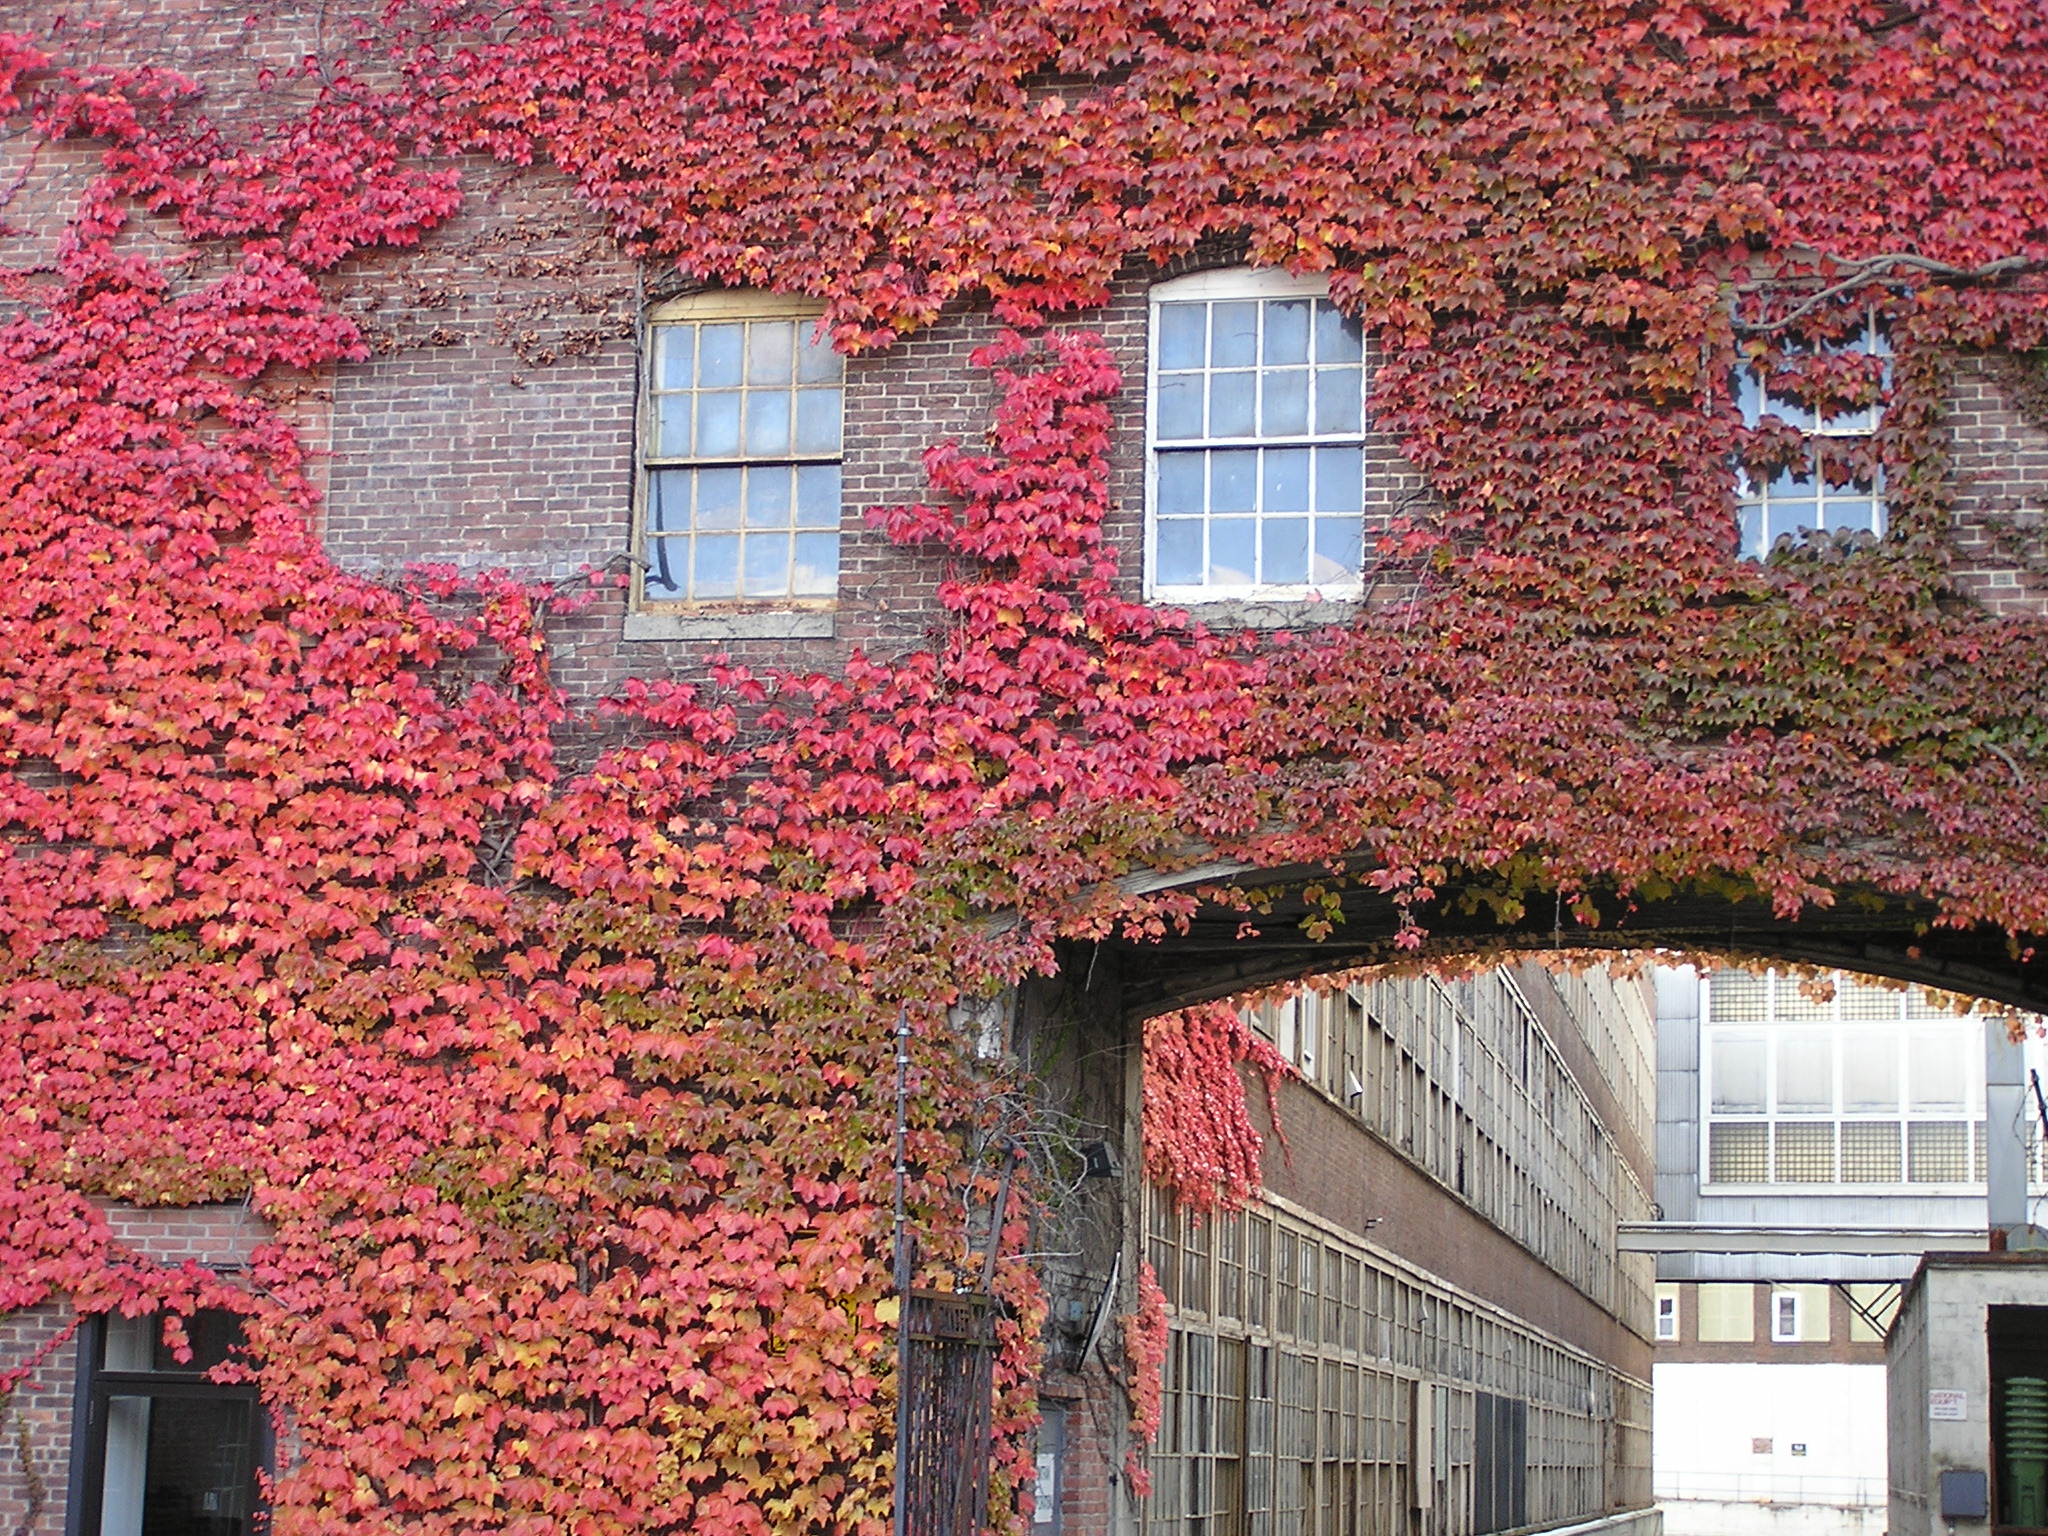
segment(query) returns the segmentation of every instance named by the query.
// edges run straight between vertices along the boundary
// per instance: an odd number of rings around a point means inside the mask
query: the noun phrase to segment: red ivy
[[[1708,886],[1800,910],[1861,884],[1926,902],[1932,922],[2048,932],[2048,634],[1972,607],[1953,582],[1942,359],[2048,342],[2048,21],[2033,0],[1923,0],[1899,9],[1753,3],[1022,5],[531,4],[492,10],[397,5],[222,127],[187,78],[152,68],[65,72],[19,39],[0,39],[0,107],[31,139],[91,139],[104,156],[48,261],[0,276],[0,1099],[0,1307],[243,1308],[265,1397],[290,1415],[299,1453],[275,1490],[277,1530],[880,1531],[889,1516],[888,1023],[906,1000],[917,1016],[913,1208],[935,1280],[962,1260],[967,1146],[988,1098],[937,1027],[949,1002],[1051,964],[1056,938],[1155,935],[1189,916],[1196,894],[1125,895],[1119,876],[1205,863],[1370,865],[1363,877],[1409,903],[1451,896],[1514,916],[1538,893],[1594,923],[1599,902]],[[1130,600],[1107,539],[1114,361],[1085,333],[996,346],[1001,402],[985,450],[933,449],[934,507],[877,509],[879,526],[957,556],[938,645],[826,676],[637,683],[605,707],[619,744],[579,772],[558,751],[577,721],[548,675],[545,592],[430,573],[395,591],[337,571],[309,531],[317,504],[297,435],[249,384],[360,357],[357,330],[323,298],[368,246],[409,246],[457,208],[452,148],[551,162],[642,248],[706,278],[819,293],[845,345],[879,343],[981,293],[1017,323],[1098,301],[1129,261],[1205,250],[1320,272],[1380,345],[1374,404],[1431,491],[1380,553],[1404,600],[1315,635],[1222,638]],[[1898,350],[1878,446],[1894,527],[1881,549],[1734,560],[1730,460],[1777,465],[1804,451],[1781,430],[1742,428],[1725,380],[1753,363],[1825,410],[1880,387],[1854,359],[1812,360],[1877,304]],[[1186,1200],[1244,1198],[1259,1169],[1238,1069],[1256,1047],[1217,1012],[1159,1022],[1147,1164]],[[121,1249],[97,1202],[247,1198],[275,1229],[245,1293]],[[1002,1416],[1013,1466],[1036,1362],[1031,1278],[1012,1257]],[[1165,1317],[1152,1287],[1126,1353],[1157,1364]]]

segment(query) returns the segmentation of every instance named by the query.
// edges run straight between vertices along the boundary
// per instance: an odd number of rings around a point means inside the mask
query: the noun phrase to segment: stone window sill
[[[712,611],[657,611],[629,612],[625,617],[623,638],[628,641],[669,641],[833,638],[837,616],[832,609],[766,609],[759,611],[726,610]]]
[[[1263,600],[1252,598],[1188,602],[1161,603],[1157,606],[1184,608],[1190,618],[1212,630],[1254,629],[1302,629],[1350,623],[1361,612],[1361,602],[1355,598],[1314,600],[1292,599]]]

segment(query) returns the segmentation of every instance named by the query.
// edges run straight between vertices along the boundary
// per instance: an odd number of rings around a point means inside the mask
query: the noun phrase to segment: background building
[[[1279,1134],[1268,1138],[1265,1194],[1245,1211],[1198,1217],[1150,1197],[1146,1253],[1172,1308],[1164,1417],[1144,1519],[1148,1531],[1481,1533],[1595,1520],[1648,1505],[1650,1260],[1616,1250],[1616,1223],[1648,1214],[1652,997],[1645,981],[1524,966],[1455,982],[1406,978],[1301,995],[1253,1012],[1254,1026],[1301,1070],[1279,1093]],[[1638,1529],[1654,1516],[1621,1514],[1608,1529]]]
[[[1772,1530],[1879,1532],[1886,1528],[1885,1336],[1923,1251],[1985,1246],[1987,1158],[1986,1025],[1925,994],[1838,976],[1829,988],[1781,974],[1664,969],[1657,972],[1657,1237],[1656,1492],[1673,1536]],[[2041,1197],[2040,1139],[2030,1098],[2021,1128],[2033,1159],[2030,1205]],[[2029,1042],[2027,1066],[2040,1065],[2039,1043]]]

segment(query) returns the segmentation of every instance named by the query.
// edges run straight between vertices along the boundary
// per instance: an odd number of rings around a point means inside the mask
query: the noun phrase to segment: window
[[[1660,1341],[1674,1341],[1680,1339],[1679,1308],[1679,1294],[1676,1286],[1659,1285],[1656,1296],[1656,1338]]]
[[[638,601],[644,609],[708,605],[818,605],[836,596],[839,554],[843,360],[815,331],[815,316],[797,312],[773,296],[730,292],[679,300],[656,311],[650,322],[642,430]]]
[[[228,1312],[200,1312],[186,1324],[192,1359],[181,1363],[163,1342],[159,1316],[96,1319],[84,1333],[86,1438],[79,1536],[251,1536],[258,1508],[257,1470],[263,1463],[265,1420],[252,1385],[216,1383],[208,1378],[212,1368],[228,1361],[243,1340],[239,1320]]]
[[[1159,286],[1152,293],[1146,584],[1149,595],[1179,602],[1244,597],[1356,596],[1361,589],[1364,434],[1364,351],[1361,327],[1331,305],[1322,286],[1273,273],[1205,273]]]
[[[1780,1287],[1772,1291],[1770,1300],[1771,1336],[1775,1343],[1827,1343],[1830,1335],[1830,1287],[1823,1285],[1797,1285]]]
[[[1814,409],[1768,392],[1756,371],[1746,369],[1737,377],[1737,401],[1746,424],[1753,427],[1769,415],[1805,433],[1815,460],[1805,475],[1782,470],[1761,486],[1743,472],[1737,489],[1742,555],[1760,559],[1780,537],[1797,537],[1806,530],[1884,532],[1885,512],[1881,485],[1874,479],[1852,477],[1843,466],[1848,450],[1874,436],[1883,414],[1877,404],[1820,418]],[[1888,357],[1890,346],[1873,313],[1855,336],[1824,350]]]
[[[1982,1024],[1960,1022],[1922,996],[1837,975],[1831,997],[1805,995],[1795,977],[1717,972],[1708,980],[1702,1041],[1705,1165],[1709,1184],[1966,1186],[1980,1179],[1975,1151],[1983,1139]]]
[[[1774,1292],[1771,1299],[1772,1335],[1773,1342],[1796,1342],[1800,1340],[1801,1299],[1797,1294],[1786,1292]]]

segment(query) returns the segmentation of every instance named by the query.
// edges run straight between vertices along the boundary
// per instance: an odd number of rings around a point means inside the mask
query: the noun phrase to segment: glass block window
[[[1745,472],[1739,476],[1738,509],[1743,556],[1760,559],[1780,537],[1797,538],[1807,530],[1885,532],[1885,508],[1881,486],[1875,479],[1850,477],[1844,467],[1846,449],[1876,433],[1883,412],[1877,404],[1823,417],[1812,408],[1768,392],[1755,370],[1744,369],[1736,379],[1737,402],[1746,424],[1755,427],[1768,415],[1807,435],[1815,460],[1805,475],[1783,470],[1761,485]],[[1831,350],[1889,357],[1889,342],[1873,313],[1860,332]]]
[[[1767,1182],[1769,1178],[1769,1151],[1768,1126],[1763,1124],[1717,1124],[1709,1126],[1709,1181],[1717,1183]]]
[[[1833,1183],[1835,1178],[1835,1126],[1832,1120],[1818,1123],[1780,1122],[1774,1126],[1773,1180],[1782,1183]]]
[[[1942,1122],[1925,1121],[1909,1123],[1907,1146],[1907,1179],[1916,1183],[1967,1183],[1971,1176],[1971,1125],[1966,1122]]]
[[[1364,351],[1362,331],[1315,289],[1269,273],[1201,274],[1155,289],[1152,319],[1147,587],[1154,597],[1184,601],[1246,596],[1354,595],[1361,589],[1364,452]]]
[[[753,295],[713,295],[667,307],[650,326],[642,460],[639,597],[643,606],[818,603],[835,597],[838,577],[843,363],[827,341],[813,336],[814,321]]]
[[[1900,1127],[1898,1123],[1852,1122],[1842,1126],[1842,1183],[1900,1183]]]

